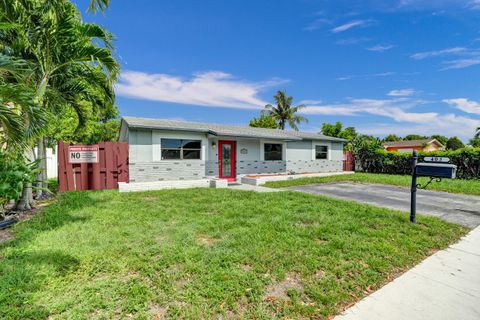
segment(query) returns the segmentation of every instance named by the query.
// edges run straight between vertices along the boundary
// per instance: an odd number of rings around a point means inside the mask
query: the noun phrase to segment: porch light
[[[213,140],[211,146],[212,144],[212,149],[215,149],[216,147],[216,142],[214,141]]]

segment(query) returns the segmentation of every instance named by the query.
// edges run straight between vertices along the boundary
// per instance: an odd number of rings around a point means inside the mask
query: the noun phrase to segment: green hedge
[[[358,150],[355,156],[358,167],[363,171],[373,173],[402,174],[411,174],[411,153],[403,153],[389,152],[379,149],[373,151],[366,149],[364,150]],[[451,159],[450,163],[457,165],[457,178],[464,179],[480,179],[480,148],[465,148],[454,151],[440,151],[420,153],[420,162],[423,156],[429,156],[448,157]]]

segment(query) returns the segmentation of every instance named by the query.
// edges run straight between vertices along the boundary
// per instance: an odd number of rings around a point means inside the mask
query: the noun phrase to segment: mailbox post
[[[438,183],[444,178],[455,179],[457,166],[448,163],[451,159],[444,157],[425,157],[422,159],[426,162],[418,163],[418,151],[414,150],[412,157],[412,173],[411,196],[410,218],[410,222],[416,223],[416,197],[417,189],[425,189],[435,178]],[[431,179],[423,186],[417,183],[417,176],[425,176]]]
[[[413,150],[412,165],[412,174],[411,195],[411,199],[410,218],[410,222],[415,223],[416,223],[416,199],[417,185],[417,181],[416,168],[418,160],[418,152],[417,150]]]

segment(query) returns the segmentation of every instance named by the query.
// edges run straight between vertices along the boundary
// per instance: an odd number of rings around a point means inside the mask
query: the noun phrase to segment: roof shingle
[[[345,142],[348,140],[323,135],[315,133],[291,131],[285,130],[273,129],[257,128],[245,126],[241,126],[214,124],[194,122],[181,121],[162,119],[131,117],[126,116],[122,118],[129,127],[141,128],[160,129],[169,130],[188,131],[208,133],[219,136],[228,136],[254,138],[276,139],[285,140],[302,140],[306,139],[311,140],[323,140],[332,141]]]

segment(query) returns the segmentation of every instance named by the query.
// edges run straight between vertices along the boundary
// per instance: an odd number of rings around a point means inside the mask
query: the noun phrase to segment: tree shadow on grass
[[[61,276],[76,269],[80,265],[80,261],[76,258],[70,255],[57,251],[48,251],[30,252],[24,252],[12,253],[0,261],[0,308],[2,311],[2,318],[9,319],[43,319],[49,316],[50,312],[45,306],[34,303],[32,297],[37,293],[41,291],[46,277],[53,274]]]
[[[94,207],[102,202],[108,201],[108,199],[92,197],[92,192],[73,192],[60,195],[58,200],[36,216],[15,226],[15,238],[0,245],[0,317],[8,319],[43,319],[49,316],[50,312],[44,305],[37,305],[32,301],[34,296],[41,291],[48,277],[55,276],[63,276],[70,272],[74,272],[79,267],[80,262],[77,258],[62,251],[36,249],[32,244],[37,237],[45,232],[50,232],[72,223],[84,223],[92,218],[84,211],[90,207]],[[79,213],[80,208],[83,212]]]
[[[27,242],[31,241],[43,232],[51,231],[60,228],[66,224],[75,223],[81,223],[89,220],[90,216],[83,213],[80,215],[76,212],[81,209],[86,209],[97,206],[101,203],[108,201],[108,199],[99,199],[92,197],[92,191],[78,191],[76,192],[68,192],[60,195],[56,201],[44,209],[41,213],[26,221],[21,222],[12,229],[15,233],[15,238],[10,241],[0,244],[0,253],[3,248],[10,247],[18,247]]]

